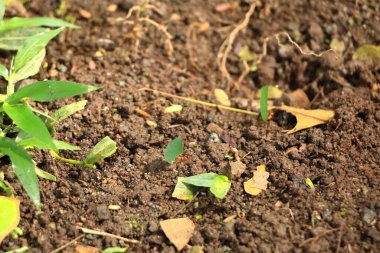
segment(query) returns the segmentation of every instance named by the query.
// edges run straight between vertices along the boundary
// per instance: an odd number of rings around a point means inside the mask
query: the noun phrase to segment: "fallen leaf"
[[[257,167],[257,171],[254,172],[254,176],[250,179],[248,181],[244,182],[244,188],[245,192],[251,195],[257,195],[261,193],[262,191],[267,189],[267,185],[268,183],[267,179],[269,178],[269,174],[265,169],[265,165],[261,165]]]
[[[275,99],[281,98],[282,94],[283,96],[283,91],[278,88],[278,87],[271,85],[269,85],[268,88],[268,99],[272,100]],[[256,95],[257,99],[258,97],[259,99],[261,94],[262,88],[257,91]]]
[[[20,218],[19,207],[20,201],[17,199],[8,197],[0,196],[0,244],[6,236],[14,230],[17,226],[19,222]]]
[[[231,161],[230,160],[229,165],[227,168],[227,174],[229,178],[235,179],[240,177],[242,173],[244,173],[246,169],[246,165],[243,162],[239,161]]]
[[[224,91],[220,89],[215,89],[214,92],[214,94],[218,103],[225,106],[231,106],[231,103],[228,96],[225,92],[226,91]]]
[[[334,111],[328,110],[323,110],[319,109],[313,110],[308,110],[287,106],[284,105],[280,106],[275,106],[271,108],[285,111],[295,116],[297,120],[297,124],[294,128],[287,131],[287,134],[291,134],[298,131],[312,127],[318,125],[326,123],[329,120],[333,118],[335,114]]]
[[[183,154],[184,150],[183,145],[184,147],[183,138],[181,137],[176,137],[178,138],[173,139],[166,147],[164,150],[164,156],[166,161],[171,164],[175,161],[177,157]]]
[[[330,44],[330,47],[333,51],[338,53],[341,54],[345,51],[345,46],[344,42],[339,40],[335,38],[333,38]]]
[[[177,183],[174,190],[172,194],[172,197],[182,200],[191,200],[194,198],[195,194],[199,189],[199,187],[189,184],[182,183],[185,178],[186,177],[178,177],[177,179]]]
[[[162,221],[160,221],[160,225],[163,231],[167,237],[170,241],[170,242],[174,244],[178,251],[182,250],[187,244],[191,238],[195,229],[195,226],[193,222],[188,218],[178,218],[174,219],[170,219]]]
[[[374,63],[380,63],[380,46],[368,45],[364,45],[360,47],[354,52],[354,53],[352,57],[355,60],[365,60],[370,61]]]
[[[211,25],[207,22],[203,22],[205,23],[199,23],[198,27],[197,27],[199,32],[204,32],[208,30],[209,30],[210,26]]]
[[[151,120],[146,120],[146,124],[151,127],[155,128],[159,125],[157,123]]]
[[[306,180],[305,181],[308,186],[312,189],[314,189],[315,188],[313,183],[311,179],[310,178],[306,178]]]
[[[90,19],[92,16],[92,14],[88,11],[80,8],[79,10],[79,14],[83,17],[87,19]]]
[[[194,246],[190,247],[187,251],[187,253],[204,253],[203,246]]]
[[[75,253],[99,253],[102,252],[98,249],[90,246],[84,245],[83,245],[80,244],[75,247]]]
[[[305,108],[309,105],[310,101],[306,93],[301,89],[297,89],[288,95],[288,96],[290,100],[290,104],[295,107],[301,108]]]
[[[167,113],[181,112],[183,108],[183,106],[182,105],[174,104],[170,106],[165,108],[164,112]]]

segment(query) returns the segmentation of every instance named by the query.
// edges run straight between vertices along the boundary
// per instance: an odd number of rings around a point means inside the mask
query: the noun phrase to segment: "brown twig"
[[[136,244],[142,243],[140,241],[132,239],[130,239],[120,236],[112,234],[107,232],[90,229],[81,227],[76,227],[81,230],[82,230],[83,233],[97,235],[114,238],[126,242]]]
[[[251,5],[242,22],[236,26],[233,30],[224,41],[219,49],[217,56],[217,62],[221,71],[223,76],[230,82],[233,80],[231,76],[226,67],[227,61],[228,56],[231,51],[233,47],[233,44],[239,32],[246,28],[253,13],[255,9],[260,3],[261,2],[255,1],[251,4]]]
[[[77,241],[84,237],[85,235],[83,234],[75,238],[67,243],[52,251],[49,253],[57,253],[66,248],[72,244],[76,243],[76,241]]]

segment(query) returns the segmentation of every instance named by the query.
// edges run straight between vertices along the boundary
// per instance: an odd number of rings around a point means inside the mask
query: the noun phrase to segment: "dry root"
[[[148,4],[144,4],[142,5],[138,5],[134,6],[130,9],[125,17],[107,20],[111,23],[121,23],[133,26],[133,32],[136,39],[135,44],[135,52],[139,51],[138,50],[140,45],[140,41],[145,33],[144,31],[144,27],[141,23],[145,23],[154,27],[162,33],[165,37],[165,46],[167,50],[167,55],[172,56],[174,49],[173,45],[171,41],[173,37],[168,31],[166,26],[160,24],[154,20],[149,17],[149,15],[143,16],[140,15],[148,10],[153,10],[159,13],[158,9],[154,5]],[[130,20],[133,14],[137,15],[135,21]]]

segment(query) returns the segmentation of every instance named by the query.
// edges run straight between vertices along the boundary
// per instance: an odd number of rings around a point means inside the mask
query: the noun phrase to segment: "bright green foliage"
[[[164,154],[165,160],[172,165],[176,158],[182,154],[183,154],[184,150],[183,145],[183,141],[182,137],[177,137],[177,138],[171,141],[164,150]]]
[[[103,253],[122,253],[127,252],[128,248],[116,247],[111,247],[109,248],[105,248],[107,249],[103,250]]]
[[[266,86],[262,87],[260,97],[260,113],[263,121],[266,122],[268,117],[268,85],[264,85]]]
[[[218,198],[223,199],[228,192],[231,186],[231,182],[228,177],[223,175],[219,175],[215,173],[205,173],[201,174],[184,178],[185,177],[177,177],[177,184],[173,193],[171,196],[183,200],[191,200],[194,198],[195,194],[201,187],[205,187],[210,188],[211,193],[212,193]]]
[[[0,196],[0,245],[4,238],[9,234],[16,228],[18,224],[20,219],[19,208],[20,201],[15,198],[10,198],[2,196]]]
[[[116,143],[111,139],[107,136],[106,136],[99,142],[98,142],[87,156],[84,162],[88,164],[94,164],[107,157],[111,156],[116,150]]]
[[[41,34],[49,30],[49,28],[53,27],[60,28],[58,27],[80,28],[73,24],[64,21],[59,19],[47,17],[40,17],[24,18],[16,17],[6,20],[2,20],[5,12],[5,7],[4,0],[0,0],[0,49],[7,50],[17,50],[24,44],[27,39],[36,35]]]
[[[53,114],[42,112],[30,106],[28,101],[45,102],[83,94],[98,89],[98,87],[84,84],[65,81],[55,81],[47,80],[32,83],[15,91],[15,83],[33,75],[37,74],[45,56],[45,47],[49,41],[60,33],[64,28],[49,30],[28,38],[18,51],[9,70],[4,66],[0,64],[0,75],[8,82],[6,94],[0,94],[0,157],[5,155],[9,156],[15,173],[26,192],[37,207],[41,206],[39,187],[37,175],[48,180],[57,180],[54,176],[36,167],[34,162],[26,149],[37,148],[50,150],[61,161],[92,168],[89,164],[93,164],[113,154],[116,149],[116,143],[107,137],[97,144],[84,161],[80,161],[63,158],[57,154],[58,150],[79,150],[80,148],[53,138],[55,124],[63,119],[84,108],[86,101],[81,101],[59,109]],[[10,124],[3,124],[11,120]],[[35,23],[42,21],[36,19]],[[10,120],[2,120],[7,117]],[[0,20],[0,31],[2,26]]]

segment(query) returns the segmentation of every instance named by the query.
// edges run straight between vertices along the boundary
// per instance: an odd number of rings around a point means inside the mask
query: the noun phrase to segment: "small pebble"
[[[209,143],[210,142],[213,142],[220,143],[221,141],[219,137],[216,133],[211,133],[208,138]]]

